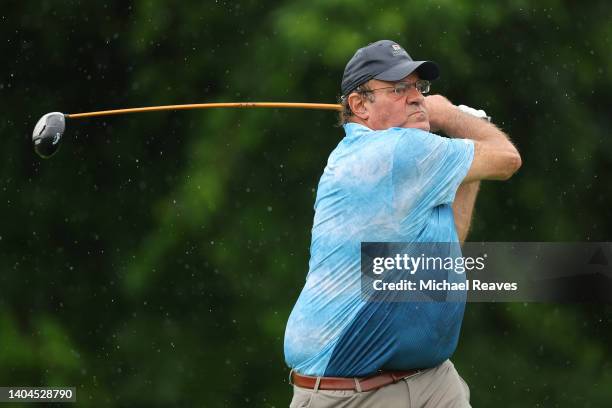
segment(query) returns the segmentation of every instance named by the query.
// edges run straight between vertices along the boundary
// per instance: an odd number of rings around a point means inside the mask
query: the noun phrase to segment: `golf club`
[[[307,103],[264,102],[232,102],[228,103],[213,103],[169,105],[120,109],[70,114],[66,114],[59,112],[51,112],[44,115],[39,119],[33,131],[32,138],[35,152],[42,158],[48,158],[54,155],[58,151],[61,139],[64,133],[66,119],[73,119],[104,116],[132,113],[159,111],[196,109],[217,108],[288,108],[305,109],[334,110],[338,111],[342,109],[340,104]]]

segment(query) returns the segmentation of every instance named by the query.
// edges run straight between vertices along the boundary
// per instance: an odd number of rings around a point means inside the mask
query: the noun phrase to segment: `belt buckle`
[[[422,369],[414,369],[412,373],[401,377],[400,379],[407,379],[412,377],[415,376],[423,371]]]
[[[392,371],[386,372],[382,370],[379,371],[380,374],[384,374],[386,373],[390,375],[392,379],[394,384],[404,379],[410,378],[418,374],[423,370],[419,369],[415,369],[413,370],[409,370],[407,371],[412,371],[411,373],[404,375],[397,375],[396,372]]]

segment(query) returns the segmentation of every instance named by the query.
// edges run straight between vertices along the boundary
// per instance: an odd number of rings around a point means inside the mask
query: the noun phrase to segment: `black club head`
[[[61,139],[65,129],[65,118],[63,113],[59,112],[52,112],[46,114],[40,118],[35,127],[32,136],[35,152],[42,158],[48,158],[55,154],[59,148]]]

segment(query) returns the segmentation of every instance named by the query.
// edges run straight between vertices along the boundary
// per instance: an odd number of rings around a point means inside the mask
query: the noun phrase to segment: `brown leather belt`
[[[419,369],[404,371],[386,371],[380,372],[371,376],[360,378],[326,377],[305,376],[292,371],[291,379],[293,384],[299,387],[313,389],[317,388],[317,379],[319,379],[318,389],[325,390],[355,390],[359,392],[371,391],[387,385],[395,383],[406,377],[416,374],[422,370]]]

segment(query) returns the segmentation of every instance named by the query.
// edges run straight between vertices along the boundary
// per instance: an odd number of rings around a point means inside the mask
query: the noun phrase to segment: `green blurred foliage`
[[[537,2],[308,0],[287,2],[165,2],[148,0],[131,2],[7,2],[0,13],[2,134],[0,198],[0,385],[76,385],[79,406],[287,406],[291,393],[283,360],[284,325],[306,275],[315,189],[328,155],[343,135],[332,112],[269,110],[218,110],[140,114],[68,122],[63,148],[53,160],[43,161],[34,156],[29,139],[37,119],[48,111],[78,112],[131,106],[220,101],[276,101],[335,102],[344,65],[356,48],[384,37],[398,41],[417,59],[433,59],[442,66],[442,76],[433,89],[456,102],[485,109],[510,134],[522,153],[524,166],[510,182],[483,184],[470,239],[494,241],[610,241],[612,227],[610,174],[612,163],[610,101],[612,97],[612,8],[607,1],[577,2],[550,0]],[[611,307],[598,305],[469,304],[455,363],[471,387],[473,406],[607,406],[612,398]]]

